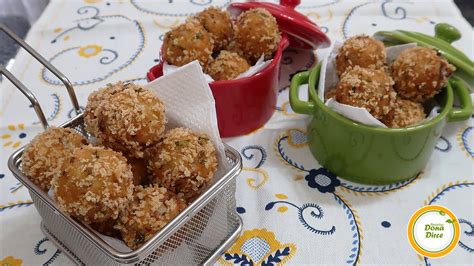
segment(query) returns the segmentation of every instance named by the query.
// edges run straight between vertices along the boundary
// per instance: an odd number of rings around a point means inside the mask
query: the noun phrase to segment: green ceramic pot
[[[430,157],[445,125],[450,122],[465,120],[472,115],[472,104],[469,92],[463,81],[456,78],[451,78],[448,84],[436,98],[442,108],[441,113],[433,119],[425,123],[415,126],[401,129],[379,128],[364,125],[348,119],[329,109],[319,98],[316,91],[319,80],[321,64],[319,64],[311,70],[298,73],[292,79],[290,90],[290,103],[293,110],[298,113],[310,115],[313,117],[308,129],[310,150],[319,163],[332,172],[343,178],[356,182],[370,184],[387,184],[410,179],[422,171]],[[309,83],[309,98],[307,102],[298,98],[300,85]],[[461,104],[461,109],[453,108],[454,93],[458,98]]]

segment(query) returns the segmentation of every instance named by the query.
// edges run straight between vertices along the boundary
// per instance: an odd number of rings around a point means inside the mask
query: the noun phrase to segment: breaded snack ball
[[[148,176],[147,171],[147,163],[145,159],[141,158],[136,158],[131,157],[127,158],[129,164],[130,164],[133,176],[133,184],[136,185],[144,185],[149,182],[148,181],[147,176]]]
[[[162,142],[151,148],[148,153],[150,157],[149,164],[149,168],[152,175],[154,183],[160,184],[187,201],[192,200],[199,195],[201,191],[212,178],[217,168],[217,160],[215,147],[207,135],[194,133],[190,129],[184,128],[176,128],[167,132],[164,137]]]
[[[212,53],[214,49],[213,41],[210,35],[199,22],[197,19],[189,19],[184,23],[166,33],[164,38],[163,47],[163,58],[170,64],[178,66],[184,65],[195,60],[198,60],[202,66],[206,66],[208,62],[212,59]]]
[[[346,40],[336,56],[336,71],[338,76],[341,76],[347,69],[355,66],[359,66],[363,68],[367,68],[376,69],[384,67],[386,60],[386,54],[384,45],[382,42],[365,35],[357,35]]]
[[[169,192],[166,188],[157,185],[153,185],[145,188],[141,186],[136,186],[133,195],[133,200],[126,209],[120,216],[119,222],[116,228],[120,230],[124,242],[132,249],[137,249],[152,237],[185,208],[186,204],[173,193]]]
[[[127,157],[143,158],[145,148],[159,141],[165,128],[166,121],[164,104],[152,91],[135,84],[118,82],[92,93],[88,98],[88,102],[84,114],[84,118],[87,130],[103,145],[124,153]]]
[[[87,144],[87,140],[81,135],[72,129],[66,128],[50,128],[35,137],[26,147],[22,155],[22,171],[32,182],[43,190],[48,191],[51,186],[51,182],[54,176],[61,174],[63,167],[68,161],[75,149]]]
[[[118,152],[106,148],[89,145],[75,150],[66,167],[62,174],[53,178],[52,184],[52,188],[54,192],[54,197],[60,208],[71,215],[88,224],[95,223],[101,223],[113,219],[117,219],[120,212],[124,211],[128,203],[132,199],[133,185],[133,178],[130,166],[129,166],[125,157]]]
[[[423,106],[419,103],[408,100],[397,98],[393,116],[392,118],[385,121],[381,121],[389,127],[394,128],[404,128],[409,126],[414,125],[422,121],[426,116]]]
[[[235,39],[239,48],[247,59],[252,63],[259,59],[264,54],[266,59],[272,58],[274,52],[277,50],[281,37],[276,19],[266,9],[261,8],[251,9],[239,15],[235,28]]]
[[[204,28],[210,35],[214,42],[214,52],[219,51],[225,48],[230,42],[233,36],[233,23],[229,12],[219,9],[215,7],[210,7],[199,13],[198,13],[196,17]]]
[[[207,73],[215,80],[231,80],[235,78],[240,74],[244,72],[250,68],[250,66],[246,60],[246,59],[242,57],[239,54],[232,52],[222,50],[216,59],[211,62],[207,68]]]
[[[342,76],[336,87],[336,100],[341,103],[357,107],[361,107],[366,109],[377,119],[383,119],[392,112],[395,105],[396,93],[392,88],[393,82],[392,80],[383,69],[379,69],[375,70],[356,66],[355,67],[345,72]]]
[[[441,88],[445,86],[451,74],[455,71],[455,67],[447,62],[437,51],[431,48],[423,47],[415,47],[404,50],[396,59],[391,66],[392,74],[395,83],[394,87],[398,94],[402,97],[413,101],[422,102],[431,98],[435,95],[440,92]]]

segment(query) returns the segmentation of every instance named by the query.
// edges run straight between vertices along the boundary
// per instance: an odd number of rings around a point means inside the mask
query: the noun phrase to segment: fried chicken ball
[[[386,54],[384,45],[382,42],[365,35],[357,35],[346,40],[336,56],[336,71],[338,76],[341,76],[347,69],[355,66],[359,66],[363,68],[368,68],[375,69],[382,68],[386,62]]]
[[[71,215],[88,224],[105,222],[111,219],[117,219],[120,212],[124,211],[128,203],[132,199],[133,185],[133,179],[131,168],[127,162],[126,158],[118,152],[106,148],[89,145],[75,150],[67,165],[61,175],[54,177],[52,181],[52,188],[54,192],[54,197],[60,208]]]
[[[208,62],[212,59],[212,53],[214,49],[213,40],[210,35],[200,23],[197,19],[189,19],[184,23],[166,33],[164,38],[163,47],[163,58],[169,63],[173,65],[180,66],[184,65],[195,60],[198,60],[202,66],[206,66]]]
[[[259,59],[264,54],[266,59],[272,58],[273,53],[277,50],[281,37],[276,19],[266,9],[260,8],[254,8],[256,9],[251,9],[243,13],[238,17],[235,28],[235,40],[239,48],[243,53],[244,56],[252,63]]]
[[[152,237],[185,208],[186,204],[173,193],[169,192],[166,188],[154,185],[144,188],[140,186],[135,187],[133,198],[126,210],[121,214],[118,224],[116,228],[120,230],[124,242],[132,249],[137,249]]]
[[[118,82],[92,93],[88,98],[88,102],[84,114],[84,120],[86,125],[86,129],[103,145],[124,153],[127,157],[143,158],[145,148],[158,142],[165,128],[166,121],[164,104],[152,91],[135,84]]]
[[[49,190],[54,176],[61,174],[63,167],[70,157],[75,149],[87,144],[87,140],[81,135],[72,129],[66,128],[50,128],[35,137],[26,147],[22,155],[22,170],[29,179],[36,185],[45,191]]]
[[[230,42],[233,36],[233,23],[229,12],[219,9],[215,7],[210,7],[199,13],[198,13],[196,17],[204,28],[210,35],[214,42],[214,52],[220,51],[226,47]]]
[[[129,157],[130,158],[127,158],[129,164],[130,164],[133,176],[133,184],[136,185],[145,185],[148,183],[147,176],[147,164],[146,159]]]
[[[361,107],[367,109],[375,118],[380,120],[391,114],[395,105],[396,93],[392,88],[393,82],[389,75],[382,69],[375,70],[356,66],[355,67],[345,72],[342,76],[336,87],[336,100],[341,103],[357,107]]]
[[[426,116],[423,106],[419,103],[408,100],[397,98],[394,111],[393,117],[387,120],[383,121],[388,127],[395,128],[404,128],[413,125],[417,124],[423,120]]]
[[[207,68],[207,73],[215,80],[231,80],[235,78],[240,74],[244,72],[250,68],[250,66],[246,60],[246,59],[242,57],[236,53],[222,50],[216,59],[211,62]]]
[[[440,92],[441,88],[447,84],[448,79],[455,70],[454,66],[450,64],[435,49],[424,47],[415,47],[404,50],[396,59],[391,66],[393,78],[395,82],[394,88],[401,97],[414,101],[422,102],[431,98],[435,95]]]
[[[190,129],[184,128],[176,128],[167,132],[164,137],[162,142],[151,148],[148,153],[150,158],[149,163],[149,168],[153,178],[153,182],[160,184],[168,189],[168,190],[177,194],[188,202],[195,198],[213,177],[217,167],[217,160],[215,147],[207,135],[194,133]]]

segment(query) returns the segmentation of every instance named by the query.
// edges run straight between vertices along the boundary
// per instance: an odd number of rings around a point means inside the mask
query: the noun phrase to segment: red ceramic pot
[[[229,81],[214,81],[209,84],[215,99],[218,125],[221,137],[229,137],[247,134],[263,126],[271,117],[276,107],[279,77],[280,63],[283,51],[291,44],[300,48],[315,48],[319,46],[328,46],[330,42],[326,35],[320,31],[317,25],[301,14],[293,10],[300,0],[281,0],[282,5],[258,2],[240,3],[230,4],[229,9],[233,11],[243,11],[251,8],[264,7],[276,17],[282,36],[281,40],[272,62],[260,72],[252,76]],[[151,81],[163,75],[163,57],[159,64],[151,68],[147,74],[147,79]]]

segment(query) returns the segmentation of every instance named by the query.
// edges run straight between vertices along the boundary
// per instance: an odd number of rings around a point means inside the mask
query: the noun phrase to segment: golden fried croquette
[[[165,128],[166,121],[164,104],[152,91],[135,84],[118,82],[92,93],[88,98],[88,102],[84,114],[84,120],[86,125],[86,129],[103,145],[124,153],[128,157],[143,158],[145,148],[158,142]]]
[[[142,158],[138,158],[128,157],[127,159],[129,164],[130,164],[133,176],[133,184],[136,185],[145,185],[148,183],[147,164],[146,160]]]
[[[341,78],[336,87],[336,100],[341,103],[357,107],[361,107],[366,109],[377,119],[381,120],[391,113],[395,105],[396,93],[392,88],[393,82],[389,75],[382,69],[378,69],[376,70],[355,66],[344,73]]]
[[[341,76],[347,69],[355,66],[359,66],[363,68],[367,68],[376,69],[384,67],[386,60],[386,54],[384,45],[382,42],[365,35],[357,35],[346,40],[336,56],[336,71],[338,76]]]
[[[431,98],[435,95],[440,92],[441,88],[447,84],[448,79],[455,70],[454,66],[450,64],[435,49],[424,47],[414,47],[405,50],[398,56],[391,66],[392,74],[395,83],[394,87],[398,94],[402,97],[413,101],[422,102]]]
[[[66,128],[50,128],[35,137],[26,147],[22,155],[22,170],[29,179],[36,185],[44,191],[48,191],[51,185],[51,181],[54,176],[61,174],[63,167],[68,161],[75,149],[87,144],[87,140],[81,135],[72,129]]]
[[[195,133],[186,128],[176,128],[167,132],[164,137],[162,142],[153,147],[148,152],[149,158],[149,168],[153,178],[153,182],[160,184],[165,187],[170,191],[176,193],[179,197],[183,197],[186,201],[193,200],[213,177],[217,167],[217,160],[215,147],[207,135]]]
[[[163,58],[169,63],[173,65],[180,66],[184,65],[195,60],[198,60],[202,66],[206,66],[208,62],[212,59],[212,53],[214,49],[213,40],[210,35],[199,22],[197,19],[189,19],[184,23],[166,33],[164,38],[163,47]]]
[[[396,101],[393,117],[389,118],[383,122],[389,127],[394,128],[403,128],[420,123],[426,116],[423,106],[420,103],[407,100],[401,98],[397,98]]]
[[[233,22],[229,12],[224,10],[219,9],[215,7],[210,7],[197,14],[196,17],[204,28],[210,35],[214,42],[214,52],[220,51],[226,47],[230,42],[233,36]]]
[[[246,60],[246,59],[242,57],[236,53],[222,50],[216,59],[211,62],[207,68],[207,73],[215,80],[231,80],[235,78],[240,74],[244,72],[250,68],[250,66]]]
[[[152,237],[185,208],[186,204],[173,193],[169,192],[166,188],[159,186],[155,184],[145,188],[141,186],[136,186],[133,195],[133,199],[125,210],[120,216],[118,224],[116,228],[120,230],[124,242],[132,249],[137,249]]]
[[[272,58],[274,52],[277,50],[281,37],[276,19],[266,9],[261,8],[251,9],[243,13],[238,17],[235,28],[235,41],[245,57],[252,63],[259,59],[264,54],[266,59]]]
[[[75,150],[61,175],[55,176],[52,181],[52,188],[54,192],[54,197],[60,208],[71,215],[88,224],[95,223],[101,223],[113,219],[117,219],[119,213],[125,209],[128,203],[132,199],[133,185],[133,177],[130,166],[127,162],[126,158],[120,153],[107,148],[88,145]]]

